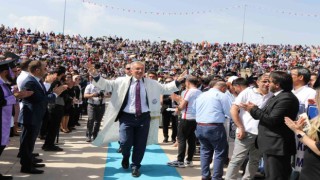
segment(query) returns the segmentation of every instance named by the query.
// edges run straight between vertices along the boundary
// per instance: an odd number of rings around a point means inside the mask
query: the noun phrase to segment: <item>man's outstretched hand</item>
[[[188,71],[189,70],[186,70],[181,74],[180,75],[176,80],[179,82],[181,82],[186,78]]]

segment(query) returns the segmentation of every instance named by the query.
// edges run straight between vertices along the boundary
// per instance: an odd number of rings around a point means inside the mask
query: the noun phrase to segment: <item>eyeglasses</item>
[[[130,70],[130,68],[126,68],[126,70]]]

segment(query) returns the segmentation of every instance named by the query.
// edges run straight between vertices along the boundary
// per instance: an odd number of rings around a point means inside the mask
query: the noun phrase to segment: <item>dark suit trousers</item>
[[[170,111],[164,111],[162,114],[163,130],[163,132],[164,138],[168,140],[169,134],[168,136],[168,131],[170,123],[171,120],[172,123],[172,132],[171,139],[175,141],[176,141],[177,131],[177,117],[172,114],[174,112]]]
[[[288,180],[290,177],[292,169],[291,166],[291,155],[277,156],[275,155],[263,154],[263,157],[265,169],[266,180]]]
[[[24,168],[31,168],[32,166],[32,162],[33,156],[32,158],[32,153],[34,149],[35,142],[40,130],[40,126],[34,126],[27,124],[23,124],[23,129],[21,137],[21,142],[19,151],[21,156],[20,163]]]
[[[50,147],[54,146],[55,139],[57,136],[58,135],[61,121],[64,114],[64,106],[60,105],[49,105],[48,112],[49,114],[48,129],[47,135],[43,147]]]
[[[46,136],[48,129],[48,124],[49,116],[48,109],[46,109],[46,112],[43,119],[42,125],[40,131],[40,136]]]
[[[120,123],[120,145],[122,148],[122,152],[123,158],[129,159],[132,146],[133,146],[132,162],[131,167],[134,168],[138,168],[138,170],[141,166],[141,162],[143,158],[145,152],[148,135],[150,124],[151,116],[150,118],[150,113],[143,113],[141,116],[137,117],[135,115],[126,113],[122,113],[122,114],[119,119]]]

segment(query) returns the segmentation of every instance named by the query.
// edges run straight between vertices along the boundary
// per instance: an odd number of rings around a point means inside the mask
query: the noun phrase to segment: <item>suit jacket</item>
[[[124,102],[127,102],[126,99],[131,80],[131,77],[121,77],[114,80],[108,80],[101,78],[97,82],[93,81],[93,85],[106,92],[112,92],[111,98],[105,113],[106,115],[103,120],[103,126],[97,137],[93,143],[96,145],[102,145],[112,141],[118,141],[119,135],[119,124],[114,123],[118,118],[121,111],[124,107]],[[160,119],[158,118],[152,118],[155,117],[160,117],[160,94],[170,94],[174,92],[179,90],[176,86],[174,81],[170,83],[166,84],[161,84],[154,80],[148,78],[144,78],[144,85],[146,89],[147,97],[147,102],[149,107],[151,118],[149,136],[153,126],[158,128],[159,121],[152,119]]]
[[[295,137],[293,132],[285,125],[284,121],[284,117],[289,117],[295,120],[299,110],[299,102],[295,95],[290,92],[285,92],[283,91],[276,96],[270,99],[262,109],[255,107],[250,111],[251,116],[255,119],[260,120],[258,127],[258,137],[257,141],[260,152],[267,154],[274,155],[295,155],[296,151]]]
[[[55,96],[54,94],[45,92],[44,90],[39,83],[33,76],[29,75],[23,82],[21,86],[22,91],[23,90],[27,90],[35,92],[29,97],[23,99],[22,102],[23,105],[19,115],[19,122],[25,125],[40,126],[41,126],[43,118],[45,114],[47,107],[48,102],[54,102],[55,100]]]

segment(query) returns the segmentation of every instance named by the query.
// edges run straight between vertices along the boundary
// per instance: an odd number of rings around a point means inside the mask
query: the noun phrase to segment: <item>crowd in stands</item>
[[[309,85],[309,78],[312,83],[317,79],[320,68],[320,46],[296,45],[279,45],[228,43],[211,43],[204,41],[199,43],[183,42],[177,39],[173,42],[162,41],[158,42],[153,42],[149,40],[131,40],[120,37],[83,37],[79,35],[65,35],[52,32],[42,32],[21,28],[12,28],[0,25],[0,62],[4,59],[18,59],[18,65],[13,73],[16,78],[27,69],[22,67],[25,62],[34,62],[38,59],[45,63],[41,64],[31,63],[35,68],[45,68],[47,73],[44,81],[45,91],[54,94],[62,99],[48,104],[46,117],[49,122],[44,121],[38,137],[45,141],[42,147],[43,151],[64,151],[54,143],[58,131],[69,133],[79,125],[80,114],[86,113],[88,107],[89,122],[86,137],[87,142],[94,141],[98,134],[101,121],[105,109],[106,97],[110,97],[109,93],[91,86],[92,77],[89,72],[88,64],[93,64],[103,78],[110,79],[115,79],[119,77],[129,76],[130,62],[143,62],[148,77],[166,84],[178,79],[178,75],[187,70],[188,74],[193,75],[187,81],[187,89],[193,89],[200,93],[219,86],[219,94],[228,93],[233,98],[230,103],[241,93],[232,92],[232,82],[229,78],[233,79],[241,76],[245,78],[246,84],[253,84],[263,74],[275,71],[283,71],[292,75],[296,70],[298,76],[302,76],[299,69],[293,69],[298,66],[309,70],[310,78],[304,76],[302,80],[308,79],[308,82],[303,82],[301,86],[297,85],[298,80],[293,80],[293,90]],[[181,111],[186,108],[171,101],[190,101],[182,98],[181,92],[177,92],[178,95],[163,96],[161,100],[162,105],[168,104],[161,111],[162,115],[177,121],[177,111],[174,115],[170,112],[166,112],[166,108],[177,108]],[[184,146],[178,148],[179,155],[177,161],[169,162],[168,165],[176,167],[184,167],[185,142],[180,140],[180,144],[184,142]],[[178,127],[176,127],[170,139],[172,143],[178,143],[181,138]],[[171,122],[164,120],[164,139],[163,143],[169,143],[168,127]],[[35,155],[29,152],[34,168],[40,168],[45,166],[36,161]],[[23,173],[40,174],[44,171],[31,169],[20,169]],[[192,157],[196,144],[192,144],[192,149],[187,159],[188,165],[192,167]],[[15,125],[12,130],[12,135],[18,134],[17,129],[18,117],[15,117]],[[194,129],[199,123],[194,116],[187,118],[194,121]],[[100,113],[99,120],[93,120],[93,114]],[[222,122],[200,122],[200,124],[219,124]],[[269,84],[269,74],[264,83]],[[216,80],[215,84],[209,84],[212,79]],[[193,143],[196,135],[192,133],[192,141]],[[55,127],[59,131],[54,130],[47,127]],[[211,177],[210,173],[205,176],[207,179]],[[52,119],[59,119],[56,123]],[[316,95],[314,90],[312,98]],[[17,82],[12,82],[12,87]],[[15,112],[19,111],[16,106]],[[22,154],[22,159],[26,158]]]
[[[0,30],[0,56],[9,51],[18,55],[22,58],[39,59],[47,60],[48,67],[53,67],[59,65],[65,66],[69,72],[75,70],[82,74],[86,74],[86,62],[97,62],[101,64],[101,69],[104,77],[111,78],[119,77],[124,75],[124,65],[136,60],[145,62],[147,71],[156,71],[160,77],[167,75],[173,75],[186,69],[191,73],[198,76],[203,76],[214,75],[225,76],[227,72],[232,72],[238,75],[241,69],[251,68],[254,74],[261,74],[273,70],[288,70],[292,67],[299,65],[310,68],[312,72],[317,72],[319,68],[320,52],[320,46],[294,45],[267,45],[261,44],[217,43],[213,44],[205,41],[200,43],[183,42],[179,40],[172,42],[168,42],[164,40],[160,42],[152,42],[149,40],[131,40],[118,37],[83,37],[80,35],[63,35],[50,32],[31,31],[30,29],[18,28],[12,28],[1,25]]]

